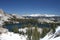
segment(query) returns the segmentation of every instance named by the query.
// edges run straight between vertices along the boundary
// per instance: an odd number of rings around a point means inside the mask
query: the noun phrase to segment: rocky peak
[[[1,8],[0,10],[0,14],[4,14],[4,12]]]

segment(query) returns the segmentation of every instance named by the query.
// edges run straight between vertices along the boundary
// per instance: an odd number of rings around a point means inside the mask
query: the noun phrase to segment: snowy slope
[[[10,21],[8,19],[12,18],[12,16],[8,14],[6,14],[1,8],[0,11],[0,25],[3,25],[5,21]]]
[[[22,35],[21,35],[11,32],[7,32],[9,33],[4,33],[0,35],[0,40],[26,40],[27,36],[25,35],[26,36]]]
[[[53,35],[53,33],[49,33],[43,38],[39,40],[60,40],[60,27],[59,25],[56,29],[56,31]]]
[[[27,40],[27,35],[21,35],[17,33],[9,32],[4,33],[0,34],[0,40]],[[60,40],[60,26],[57,28],[56,27],[56,32],[53,34],[51,30],[48,34],[47,32],[47,34],[44,38],[40,38],[40,40]],[[57,36],[58,34],[59,36]]]

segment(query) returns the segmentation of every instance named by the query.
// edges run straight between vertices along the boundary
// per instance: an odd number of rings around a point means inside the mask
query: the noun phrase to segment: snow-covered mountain
[[[19,16],[15,14],[9,14],[5,12],[1,9],[0,10],[0,26],[4,24],[5,21],[8,22],[12,19],[10,18],[14,18],[14,15],[17,19],[20,18],[18,19],[23,19],[23,17],[21,16]]]
[[[45,22],[50,23],[55,22],[59,23],[60,21],[60,15],[56,15],[48,14],[33,14],[29,15],[21,15],[27,19],[36,19],[40,22]]]
[[[10,21],[8,19],[12,18],[12,16],[8,14],[6,14],[1,8],[0,11],[0,26],[4,24],[5,21]]]
[[[0,20],[7,21],[9,21],[7,20],[13,17],[11,15],[6,13],[1,9],[0,10]]]
[[[36,17],[40,16],[41,17],[42,16],[47,17],[51,17],[58,16],[60,15],[48,14],[28,14],[26,15],[21,15],[23,16],[27,16]]]

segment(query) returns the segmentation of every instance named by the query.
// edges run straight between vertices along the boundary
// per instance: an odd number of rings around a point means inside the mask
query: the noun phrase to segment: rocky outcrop
[[[0,34],[5,33],[9,32],[8,31],[8,29],[1,27],[0,28]]]

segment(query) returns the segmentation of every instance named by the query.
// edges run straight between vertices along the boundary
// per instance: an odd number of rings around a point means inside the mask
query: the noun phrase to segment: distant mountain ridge
[[[27,16],[36,17],[41,16],[39,17],[43,16],[48,17],[60,16],[60,15],[48,14],[27,14],[29,15],[24,15],[22,16]]]

